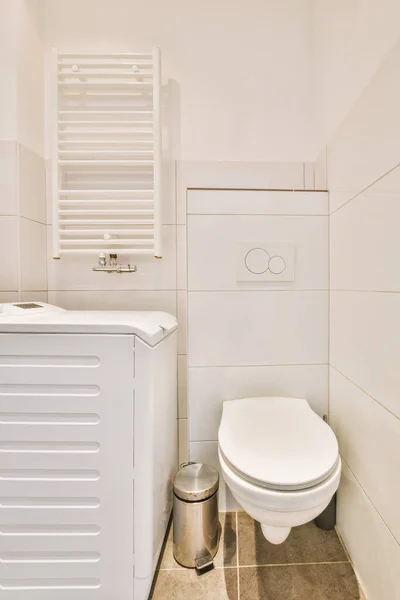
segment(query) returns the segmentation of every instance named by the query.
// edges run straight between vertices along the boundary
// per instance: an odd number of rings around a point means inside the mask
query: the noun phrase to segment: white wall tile
[[[44,143],[44,120],[45,116],[44,103],[44,71],[45,67],[44,54],[43,32],[41,22],[43,14],[40,4],[36,1],[19,3],[18,20],[18,51],[17,55],[18,75],[17,82],[18,104],[18,139],[39,154],[43,155]]]
[[[167,150],[164,153],[166,159],[163,164],[163,171],[162,175],[163,187],[162,214],[162,223],[165,225],[175,225],[177,221],[176,220],[176,161],[170,160],[167,154]]]
[[[327,151],[326,146],[319,154],[316,161],[314,165],[314,178],[315,190],[328,190],[327,171]]]
[[[337,132],[328,146],[329,174],[329,188],[334,191],[344,192],[342,202],[346,201],[375,181],[394,167],[399,164],[400,148],[400,138],[398,134],[400,127],[400,113],[398,109],[400,102],[400,87],[396,84],[400,65],[400,43],[397,43],[340,126]]]
[[[330,190],[329,193],[329,204],[330,216],[333,213],[349,201],[349,194],[345,192],[336,191]]]
[[[368,600],[400,600],[400,547],[368,498],[347,466],[344,463],[338,497],[338,507],[337,526],[351,557],[358,576],[365,590]]]
[[[95,255],[62,255],[61,260],[53,260],[52,255],[51,233],[52,227],[48,225],[48,281],[49,289],[70,290],[162,290],[176,290],[176,229],[174,225],[162,227],[163,239],[163,259],[156,259],[152,256],[128,255],[120,255],[118,260],[122,263],[129,263],[137,266],[137,272],[126,274],[112,274],[93,272],[92,266],[99,261]]]
[[[399,367],[400,345],[400,294],[386,293],[350,292],[331,292],[330,331],[330,361],[332,365],[400,418],[400,371]]]
[[[179,465],[189,460],[188,432],[187,419],[183,418],[184,419],[178,419],[178,455]]]
[[[21,293],[21,301],[26,302],[41,302],[48,303],[48,295],[47,291],[26,291]]]
[[[177,230],[177,290],[187,290],[187,234],[185,225],[177,225]]]
[[[177,308],[178,330],[178,354],[187,354],[187,322],[188,318],[187,313],[187,295],[186,291],[177,291]]]
[[[18,293],[17,291],[9,292],[0,291],[0,303],[4,303],[17,302],[19,299]]]
[[[239,398],[267,396],[284,396],[304,398],[308,400],[312,408],[321,416],[328,413],[328,365],[318,366],[233,367],[193,367],[189,369],[189,391],[190,441],[214,441],[218,439],[218,430],[221,418],[223,401]]]
[[[195,290],[306,289],[328,289],[328,217],[262,216],[234,215],[188,215],[188,290]],[[295,278],[293,282],[276,282],[267,281],[243,282],[237,281],[237,243],[252,240],[256,242],[293,242],[295,250]]]
[[[304,163],[304,190],[314,190],[315,188],[315,165],[316,164],[307,162],[308,163]]]
[[[184,224],[186,220],[186,190],[190,188],[222,188],[245,189],[275,189],[302,190],[304,184],[303,163],[244,162],[190,161],[179,161],[177,165],[177,222]]]
[[[0,291],[18,291],[18,217],[10,217],[0,216],[0,256],[2,257],[0,265]]]
[[[20,248],[21,270],[21,291],[47,290],[46,247],[46,225],[20,217]]]
[[[302,192],[280,191],[248,190],[189,190],[187,194],[187,214],[221,214],[232,215],[236,214],[271,215],[328,215],[328,194],[324,192]]]
[[[44,159],[20,143],[18,154],[19,160],[18,171],[20,216],[28,218],[42,223],[46,223],[46,192],[45,163]]]
[[[274,292],[188,292],[189,348],[189,366],[271,365],[294,364],[327,364],[328,336],[328,292]]]
[[[376,188],[383,187],[383,180],[381,186],[373,186],[349,202],[332,215],[330,224],[331,228],[331,289],[400,291],[400,270],[398,266],[398,257],[400,253],[400,238],[399,234],[400,212],[399,194],[400,190],[400,168],[390,175],[386,176],[385,180],[391,180],[394,189],[398,183],[397,191],[387,192],[380,192]],[[391,183],[387,181],[388,189]]]
[[[46,224],[52,224],[52,163],[51,159],[45,159],[45,170],[46,192]]]
[[[188,372],[187,374],[187,355],[178,355],[177,366],[178,388],[178,415],[179,419],[186,419],[188,415],[187,398]]]
[[[49,303],[71,310],[147,310],[164,311],[176,316],[176,293],[171,291],[118,291],[117,293],[114,291],[53,291],[48,291],[48,299]]]
[[[333,428],[338,439],[341,453],[352,472],[357,474],[357,478],[363,488],[396,538],[400,543],[400,514],[398,509],[400,493],[400,454],[399,450],[400,430],[400,420],[390,413],[338,372],[331,368],[330,377],[330,423]]]
[[[17,215],[17,144],[13,141],[2,141],[0,143],[0,215]]]
[[[192,442],[189,444],[190,450],[190,460],[196,462],[200,462],[211,465],[219,471],[220,476],[218,497],[219,509],[222,512],[241,510],[241,508],[233,497],[229,489],[226,485],[223,478],[218,456],[218,442]]]

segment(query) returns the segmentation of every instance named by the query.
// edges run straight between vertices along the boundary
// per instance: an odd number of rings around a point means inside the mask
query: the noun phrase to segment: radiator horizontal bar
[[[154,111],[150,110],[90,110],[92,109],[84,110],[77,110],[72,109],[68,110],[60,110],[58,115],[152,115]]]
[[[115,214],[146,215],[153,214],[155,211],[148,209],[116,209],[118,210],[110,209],[73,209],[69,210],[59,210],[59,215],[74,215],[72,214],[81,215],[90,215],[94,216],[97,215],[117,215]]]
[[[75,189],[71,190],[67,189],[60,189],[59,192],[60,195],[74,196],[79,195],[91,195],[95,194],[99,195],[110,194],[114,195],[121,194],[149,195],[152,195],[154,191],[153,189],[141,189],[137,190],[127,189],[116,189],[108,190],[104,189],[98,190],[94,189]]]
[[[152,228],[150,229],[141,229],[137,230],[133,229],[77,229],[70,229],[66,230],[62,229],[59,230],[59,234],[67,236],[74,235],[102,235],[106,234],[121,235],[139,235],[137,236],[154,235],[154,229]]]
[[[108,87],[115,87],[123,88],[127,87],[138,88],[149,88],[151,91],[153,86],[152,82],[99,82],[95,81],[91,82],[73,81],[75,82],[65,81],[59,81],[59,86],[62,87],[78,88],[99,87],[105,88]]]
[[[117,140],[113,139],[109,140],[96,139],[90,140],[86,139],[80,140],[82,139],[70,139],[68,140],[59,140],[58,145],[60,150],[62,146],[94,146],[98,145],[107,146],[107,145],[134,146],[140,145],[147,146],[152,146],[154,141],[150,140],[133,139],[127,140]]]
[[[114,159],[110,160],[104,159],[83,159],[79,160],[75,159],[61,159],[58,164],[65,165],[72,165],[76,166],[80,165],[85,166],[83,165],[114,166],[118,165],[121,166],[137,166],[135,165],[145,166],[143,165],[151,166],[154,164],[154,160],[122,160]]]
[[[92,205],[96,206],[104,204],[112,204],[119,205],[124,204],[133,205],[137,204],[138,205],[148,204],[153,205],[153,199],[125,199],[112,197],[108,199],[70,199],[60,200],[58,205]]]
[[[59,59],[77,58],[81,57],[85,59],[91,58],[95,59],[108,58],[112,59],[116,57],[120,59],[125,58],[139,59],[143,58],[147,59],[152,60],[152,53],[92,53],[76,53],[59,53]]]
[[[66,249],[61,248],[60,251],[61,254],[89,254],[95,256],[105,251],[104,247],[100,248],[74,249]],[[153,249],[131,248],[126,249],[124,248],[118,248],[118,255],[128,255],[132,256],[137,255],[154,255]]]
[[[105,149],[99,150],[89,149],[69,150],[59,149],[58,152],[59,155],[74,156],[81,156],[92,155],[96,156],[105,155],[135,156],[153,156],[153,150],[129,150]]]
[[[109,225],[113,226],[118,225],[152,225],[155,221],[152,219],[133,220],[127,219],[112,219],[108,220],[100,219],[60,219],[59,221],[60,225],[71,226],[82,225],[86,226],[91,225],[103,225],[101,226]]]
[[[139,71],[129,70],[115,70],[114,73],[111,69],[117,65],[110,65],[110,70],[106,71],[103,67],[101,70],[85,71],[79,71],[67,72],[59,71],[58,76],[60,78],[83,78],[87,77],[90,78],[94,77],[99,78],[105,77],[116,78],[122,78],[126,77],[131,78],[131,77],[138,78],[148,78],[153,76],[153,72],[145,72],[140,70],[139,65],[132,65],[139,67]],[[70,68],[70,65],[62,65],[66,68]],[[126,65],[119,65],[119,68],[121,69]],[[82,65],[75,65],[82,68]]]
[[[59,241],[61,246],[70,245],[90,246],[95,244],[98,245],[104,245],[105,247],[112,246],[117,246],[121,245],[126,246],[143,246],[148,245],[153,243],[153,238],[149,239],[111,239],[107,240],[101,239],[60,239]]]

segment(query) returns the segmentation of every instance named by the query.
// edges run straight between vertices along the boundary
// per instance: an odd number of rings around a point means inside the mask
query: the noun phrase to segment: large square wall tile
[[[17,215],[17,144],[15,141],[1,140],[0,143],[0,215]]]
[[[46,225],[24,218],[20,218],[20,246],[21,268],[21,289],[24,291],[43,290],[47,290],[46,235]]]
[[[400,547],[375,508],[348,467],[344,464],[338,496],[338,505],[337,526],[352,559],[356,573],[361,581],[368,600],[400,600]]]
[[[45,162],[43,158],[20,143],[18,152],[19,158],[18,176],[19,184],[19,200],[20,216],[28,218],[42,223],[46,223],[46,183]]]
[[[400,208],[399,196],[400,192],[400,167],[344,206],[330,216],[330,256],[331,290],[365,290],[400,291],[400,270],[398,266],[398,257],[400,253],[400,238],[399,234]]]
[[[338,372],[331,368],[330,377],[330,423],[334,430],[339,442],[340,451],[346,462],[354,473],[365,491],[396,538],[400,543],[400,515],[398,509],[400,493],[400,454],[399,450],[400,430],[400,420],[391,414],[383,407]]]
[[[328,289],[328,217],[318,216],[301,217],[297,216],[229,215],[188,215],[188,290],[228,290],[305,289]],[[290,242],[294,244],[295,262],[294,269],[295,273],[294,281],[286,282],[264,281],[262,274],[259,281],[238,281],[237,272],[238,266],[237,247],[239,242],[263,243],[268,249],[268,243],[281,242]]]
[[[294,215],[301,216],[328,215],[328,194],[324,192],[273,191],[248,189],[244,190],[195,189],[187,192],[187,214],[230,215],[283,215],[287,216]]]
[[[220,161],[178,161],[177,166],[177,223],[182,224],[186,223],[187,203],[187,190],[195,188],[211,189],[226,188],[247,190],[252,189],[268,190],[275,189],[291,189],[302,190],[304,185],[303,163],[243,162],[238,163],[233,161],[228,162]]]
[[[274,366],[244,367],[190,367],[189,372],[189,387],[190,441],[217,440],[219,427],[222,414],[222,405],[225,400],[266,396],[291,396],[307,399],[314,410],[321,416],[328,412],[328,365],[319,366]]]
[[[118,291],[117,293],[113,291],[65,291],[49,290],[48,295],[49,303],[54,304],[66,309],[73,310],[122,310],[127,311],[144,310],[164,311],[176,316],[176,293],[172,291]]]
[[[19,251],[18,246],[19,242],[18,227],[18,218],[9,216],[0,216],[0,254],[1,258],[0,269],[0,291],[18,291],[19,287],[18,282],[18,261]]]
[[[292,364],[326,364],[328,355],[328,292],[188,292],[188,320],[189,366],[279,365]]]
[[[384,293],[352,292],[331,292],[330,331],[330,364],[350,379],[400,418],[400,371],[399,367],[400,345],[400,294]]]

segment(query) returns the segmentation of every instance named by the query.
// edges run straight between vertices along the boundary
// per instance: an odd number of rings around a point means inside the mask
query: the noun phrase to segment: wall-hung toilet
[[[219,446],[219,458],[224,479],[238,503],[250,516],[261,523],[263,534],[271,543],[280,544],[286,539],[292,527],[304,524],[314,519],[326,508],[339,486],[341,466],[337,440],[331,428],[315,413],[305,399],[277,397],[262,397],[227,401],[223,405],[223,412],[218,436]]]

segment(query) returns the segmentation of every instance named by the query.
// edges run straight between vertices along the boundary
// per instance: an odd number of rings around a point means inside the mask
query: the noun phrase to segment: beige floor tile
[[[243,567],[239,569],[240,593],[240,600],[358,600],[362,598],[353,570],[349,562],[342,564],[329,564],[273,567]],[[203,596],[204,600],[208,598]]]
[[[230,566],[237,566],[236,539],[236,513],[230,513],[220,513],[219,518],[221,526],[221,537],[218,551],[214,561],[215,567]],[[163,555],[159,569],[171,569],[182,568],[175,560],[173,556],[173,535],[171,526],[167,539]]]
[[[237,568],[217,568],[199,577],[193,569],[169,570],[160,570],[158,573],[151,600],[238,600],[237,572]]]
[[[293,528],[288,539],[283,544],[273,545],[266,540],[262,533],[260,524],[243,512],[239,512],[238,517],[239,565],[259,565],[278,564],[324,562],[346,561],[347,557],[338,537],[335,531],[324,531],[320,529],[312,522],[299,527]]]

